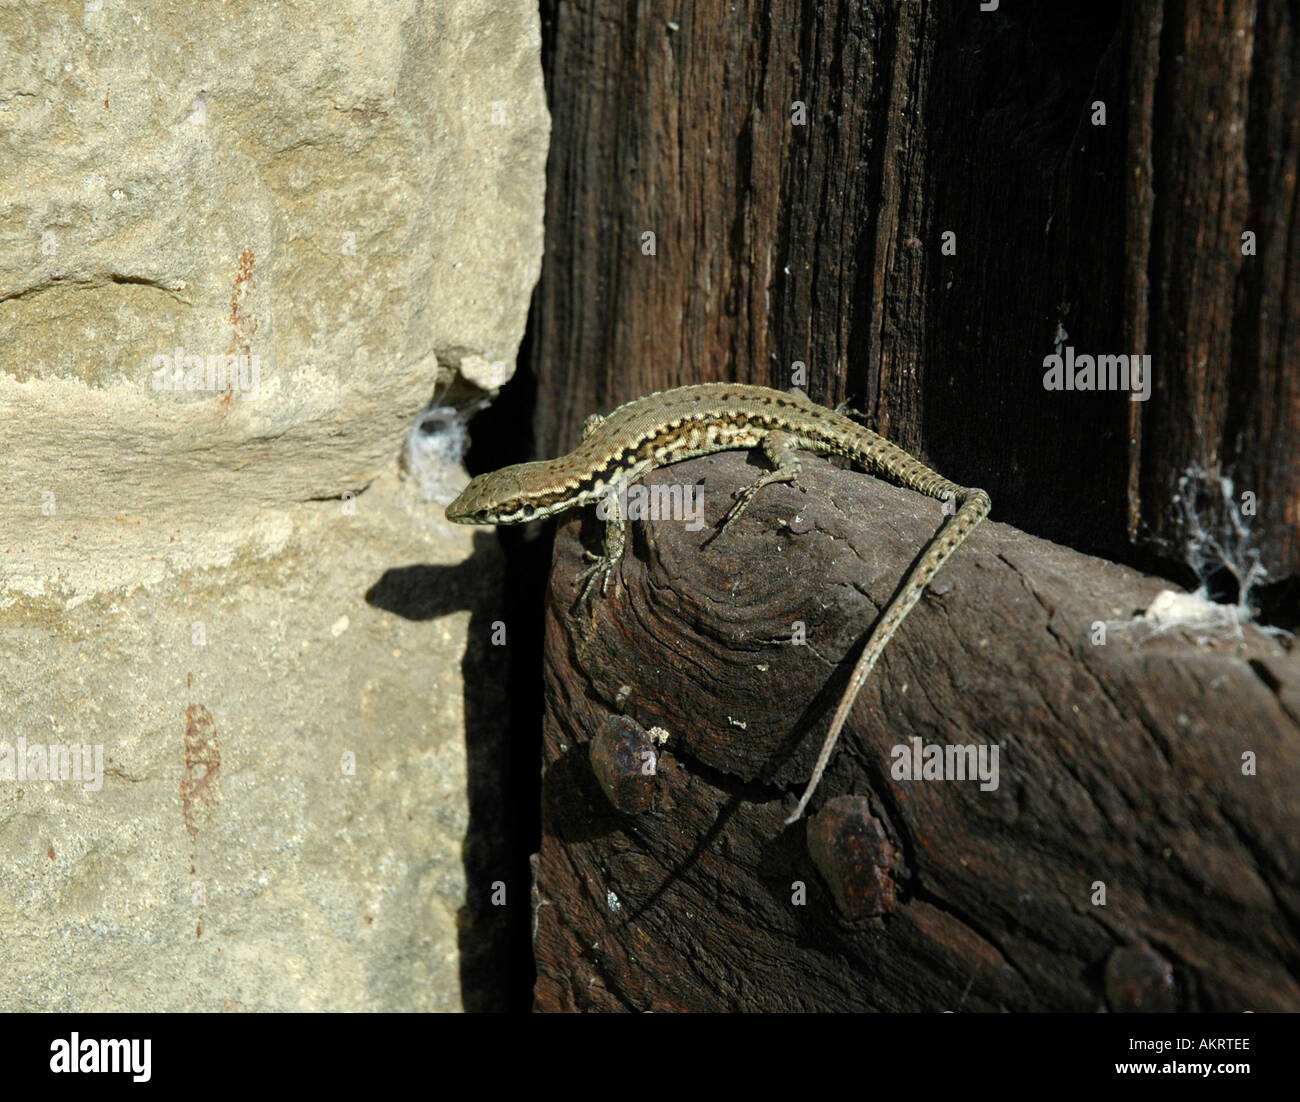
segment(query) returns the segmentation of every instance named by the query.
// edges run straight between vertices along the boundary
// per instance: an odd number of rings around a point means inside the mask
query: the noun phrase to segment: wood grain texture
[[[830,407],[847,397],[871,426],[955,481],[988,489],[1000,524],[980,528],[890,646],[856,710],[856,743],[841,750],[820,792],[866,797],[835,812],[861,857],[859,890],[831,889],[815,869],[804,826],[779,827],[812,758],[856,643],[939,518],[935,505],[818,463],[825,497],[772,486],[731,536],[710,545],[672,525],[633,525],[625,588],[598,606],[595,626],[568,614],[580,543],[596,548],[594,521],[573,519],[560,530],[547,624],[545,836],[539,863],[537,1006],[544,1008],[1297,1009],[1297,660],[1253,630],[1247,647],[1199,648],[1177,640],[1091,646],[1085,625],[1143,609],[1164,583],[1078,552],[1148,564],[1189,584],[1186,517],[1173,498],[1189,467],[1227,476],[1259,498],[1253,536],[1274,579],[1300,575],[1300,219],[1296,219],[1300,116],[1300,32],[1296,5],[1249,0],[1140,0],[1074,5],[817,4],[544,4],[541,8],[554,137],[548,175],[547,251],[532,324],[537,457],[560,455],[578,442],[584,417],[663,387],[724,378],[786,388],[794,362],[807,364],[809,395]],[[960,786],[898,785],[885,770],[889,748],[911,736],[1003,743],[1005,783],[991,798]],[[1153,355],[1153,395],[1046,392],[1042,373],[1063,329],[1078,352]],[[633,729],[607,726],[621,712],[676,734],[653,792],[620,770],[643,749]],[[744,482],[745,457],[727,454],[654,476],[695,479],[722,495]],[[893,890],[892,911],[848,921],[840,907],[884,908]],[[1204,500],[1203,525],[1221,529],[1223,501]],[[1245,749],[1260,753],[1259,777],[1239,775]],[[605,737],[598,783],[585,746]],[[807,907],[790,907],[792,881],[810,885]],[[777,526],[801,513],[814,519],[798,536]],[[795,619],[808,625],[807,647],[787,643]],[[1106,908],[1088,902],[1093,880],[1108,884]],[[1242,231],[1257,233],[1258,255],[1241,256]]]
[[[746,455],[726,452],[653,473],[650,480],[704,486],[706,527],[693,533],[678,521],[636,523],[609,597],[594,604],[594,618],[573,608],[584,547],[598,547],[599,525],[577,515],[558,530],[546,625],[543,838],[536,869],[536,1007],[545,1010],[893,1010],[1300,1009],[1300,844],[1295,835],[1300,789],[1300,661],[1251,628],[1242,642],[1202,648],[1175,637],[1138,644],[1112,629],[1103,647],[1089,642],[1095,620],[1125,620],[1149,603],[1163,582],[987,522],[945,569],[892,644],[864,691],[816,802],[857,795],[834,805],[855,829],[843,865],[862,918],[847,918],[808,847],[817,822],[783,828],[858,642],[940,517],[938,504],[811,456],[804,460],[807,491],[769,486],[732,530],[703,546],[734,492],[754,477]],[[889,775],[890,749],[917,735],[929,742],[1000,743],[1000,788],[988,793],[969,782],[897,781]],[[675,739],[659,758],[648,808],[640,790],[618,812],[592,768],[590,740],[624,736],[636,728],[664,727]],[[1258,775],[1242,776],[1244,750],[1258,754]],[[1106,884],[1106,906],[1090,902],[1097,880]],[[796,881],[806,884],[806,905],[791,904]],[[807,645],[791,642],[796,622],[805,625]]]
[[[1190,466],[1231,476],[1237,491],[1250,490],[1262,503],[1256,530],[1260,548],[1276,579],[1300,572],[1300,342],[1300,233],[1297,164],[1300,140],[1300,10],[1294,5],[1239,0],[1170,4],[1147,1],[1136,5],[1128,28],[1134,54],[1146,60],[1130,70],[1130,159],[1134,197],[1129,244],[1134,261],[1146,267],[1134,283],[1127,319],[1157,364],[1153,399],[1133,413],[1135,445],[1130,454],[1130,522],[1132,534],[1165,549],[1183,546],[1186,520],[1169,490]],[[1256,255],[1243,256],[1241,235],[1248,230],[1256,237]]]
[[[539,457],[572,448],[585,416],[669,385],[724,379],[787,387],[795,361],[808,365],[808,393],[831,407],[848,398],[874,428],[956,481],[989,489],[1000,520],[1091,553],[1130,559],[1147,552],[1187,582],[1184,516],[1172,499],[1188,467],[1228,475],[1260,499],[1255,535],[1275,580],[1300,571],[1300,314],[1296,163],[1300,145],[1300,46],[1294,5],[1245,0],[1134,0],[1133,4],[958,6],[903,4],[615,4],[561,5],[541,5],[554,137],[548,177],[548,246],[534,313],[532,371],[540,383],[534,425]],[[1115,393],[1045,392],[1043,358],[1055,349],[1060,326],[1079,353],[1153,355],[1155,391],[1145,404]],[[1240,234],[1257,232],[1258,256],[1242,257]],[[944,233],[955,233],[956,255],[940,252]],[[793,125],[794,104],[806,105],[807,125]],[[655,234],[655,255],[641,252],[645,232]],[[1096,103],[1106,107],[1105,126],[1092,124]]]

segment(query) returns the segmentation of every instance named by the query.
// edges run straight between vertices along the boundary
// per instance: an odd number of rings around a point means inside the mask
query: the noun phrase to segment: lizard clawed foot
[[[583,584],[578,600],[579,604],[588,602],[592,586],[599,580],[600,584],[600,593],[603,598],[607,594],[610,572],[618,560],[586,550],[584,557],[592,564],[578,574],[576,580]]]
[[[761,484],[761,481],[733,493],[733,503],[718,526],[717,534],[724,532],[732,523],[738,519],[748,507]]]
[[[780,470],[767,472],[749,486],[737,491],[733,495],[735,501],[723,518],[714,534],[705,541],[706,545],[723,533],[735,521],[740,517],[750,504],[755,494],[765,486],[775,482],[791,483],[802,492],[807,492],[798,477],[798,473],[788,468]]]

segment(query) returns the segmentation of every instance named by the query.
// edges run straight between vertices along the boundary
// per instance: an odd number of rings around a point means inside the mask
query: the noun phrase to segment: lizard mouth
[[[517,500],[504,503],[495,507],[477,504],[474,484],[472,480],[470,485],[454,500],[444,508],[445,515],[448,520],[456,523],[479,524],[508,523],[514,521],[532,519],[536,511],[534,507],[526,502]]]
[[[445,507],[445,515],[448,521],[460,523],[472,523],[479,522],[479,515],[485,511],[475,509],[471,502],[467,501],[467,490],[463,492]]]

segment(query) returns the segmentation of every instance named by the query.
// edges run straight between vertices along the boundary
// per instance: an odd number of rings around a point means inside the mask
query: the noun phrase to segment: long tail
[[[934,536],[889,602],[870,634],[837,707],[808,784],[794,811],[784,822],[789,825],[801,818],[819,783],[857,696],[884,649],[921,596],[926,586],[952,554],[990,511],[991,502],[987,493],[980,489],[960,487],[935,475],[937,485],[927,487],[922,491],[941,499],[952,495],[959,507]]]

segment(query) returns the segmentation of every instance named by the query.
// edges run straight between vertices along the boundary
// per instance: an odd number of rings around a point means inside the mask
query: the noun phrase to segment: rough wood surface
[[[1300,149],[1300,7],[1264,0],[1139,0],[1129,6],[1124,37],[1131,60],[1128,83],[1128,200],[1125,322],[1130,344],[1150,353],[1156,366],[1153,398],[1130,411],[1130,526],[1132,534],[1177,549],[1186,537],[1186,519],[1170,491],[1189,467],[1231,475],[1238,493],[1248,489],[1264,504],[1255,528],[1260,549],[1275,578],[1300,573],[1300,352],[1300,235],[1297,161]],[[1244,256],[1245,233],[1253,236],[1253,250]]]
[[[795,362],[808,366],[807,392],[831,407],[847,397],[876,429],[958,482],[988,488],[1002,521],[1091,553],[1126,558],[1151,550],[1167,572],[1182,569],[1187,531],[1174,495],[1186,469],[1228,474],[1259,499],[1254,538],[1276,580],[1300,572],[1300,324],[1297,164],[1300,148],[1300,33],[1297,5],[1255,0],[1136,0],[1132,3],[963,5],[868,3],[587,3],[542,2],[553,142],[548,174],[546,257],[534,315],[533,373],[540,383],[534,423],[538,456],[556,455],[576,443],[585,417],[667,385],[725,379],[788,387]],[[1147,403],[1117,393],[1044,391],[1044,362],[1062,334],[1079,354],[1152,354],[1155,386]],[[1256,233],[1256,256],[1242,256],[1242,232]]]
[[[945,569],[892,644],[862,695],[815,804],[830,809],[787,829],[780,822],[794,802],[859,641],[941,516],[937,503],[810,456],[804,462],[807,491],[769,486],[734,528],[705,546],[715,521],[754,472],[746,455],[726,452],[654,473],[650,480],[703,486],[706,526],[697,532],[670,520],[633,523],[627,556],[592,614],[574,608],[583,547],[598,547],[599,525],[588,515],[560,525],[547,605],[543,841],[536,868],[535,905],[538,1009],[685,1010],[1300,1010],[1300,659],[1251,627],[1240,640],[1202,647],[1176,635],[1141,641],[1112,624],[1104,646],[1093,643],[1096,621],[1126,622],[1164,587],[1163,582],[987,522]],[[891,748],[912,739],[1000,745],[1000,787],[985,793],[974,783],[892,779]],[[658,726],[673,736],[648,785],[628,765],[644,758],[640,730]],[[1243,775],[1244,752],[1257,755],[1257,774]],[[807,645],[791,642],[802,622]]]

